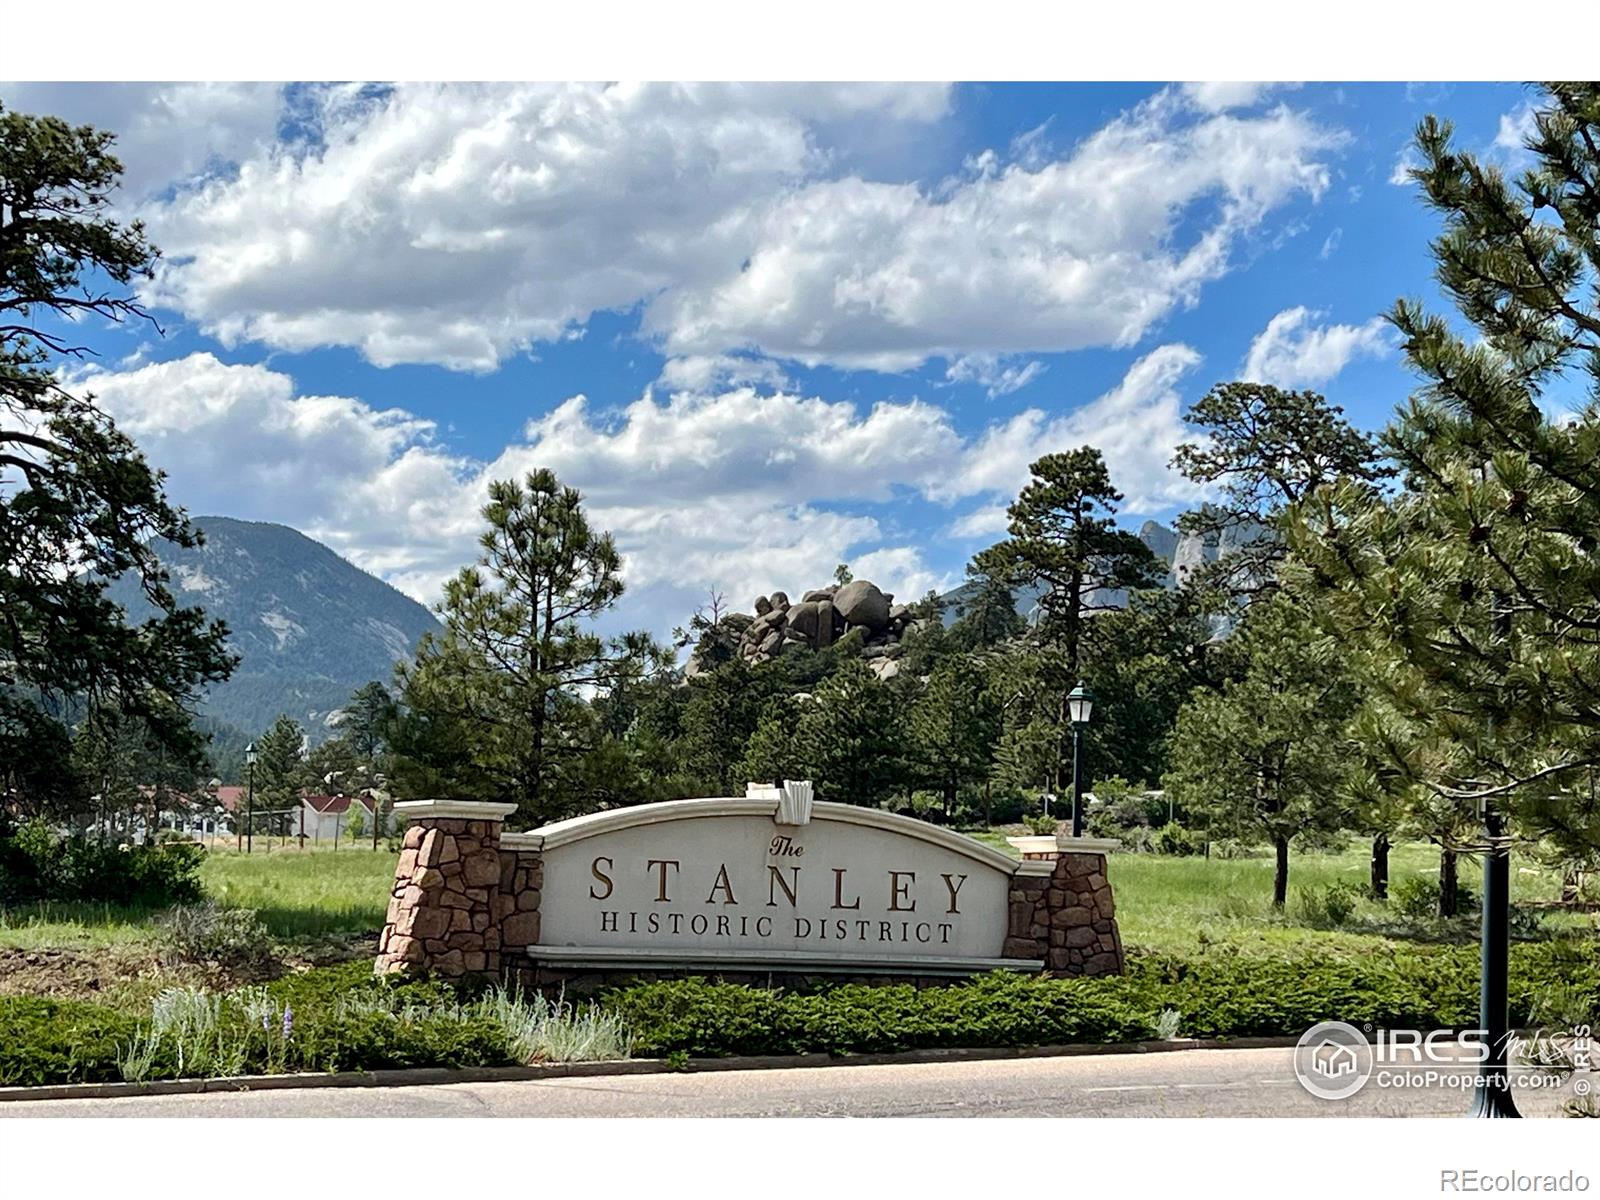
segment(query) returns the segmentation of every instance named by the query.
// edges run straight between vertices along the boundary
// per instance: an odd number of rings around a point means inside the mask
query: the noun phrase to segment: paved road
[[[1452,1116],[1462,1113],[1470,1097],[1460,1091],[1439,1089],[1367,1090],[1344,1102],[1319,1101],[1305,1093],[1293,1077],[1288,1049],[1231,1049],[950,1063],[845,1066],[798,1069],[622,1076],[392,1088],[331,1088],[0,1104],[0,1116],[188,1117],[357,1116],[371,1117],[452,1116],[568,1117],[953,1116]],[[1559,1102],[1544,1094],[1518,1097],[1527,1115],[1553,1115]]]

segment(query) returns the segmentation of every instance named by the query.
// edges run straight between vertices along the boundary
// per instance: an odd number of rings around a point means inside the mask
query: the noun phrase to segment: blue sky
[[[613,624],[670,630],[716,587],[742,608],[757,592],[818,586],[840,560],[905,596],[957,582],[969,557],[1002,533],[1003,511],[1036,455],[1090,441],[1105,450],[1130,524],[1169,518],[1199,497],[1166,468],[1186,407],[1217,381],[1250,377],[1324,392],[1364,427],[1381,426],[1411,384],[1379,315],[1401,294],[1435,299],[1426,244],[1437,223],[1397,171],[1418,118],[1431,111],[1453,119],[1463,144],[1514,167],[1532,95],[1520,85],[819,85],[542,87],[0,84],[0,103],[115,130],[128,174],[122,208],[143,218],[166,259],[145,297],[162,325],[89,330],[98,358],[78,373],[169,476],[171,494],[192,511],[290,523],[426,602],[471,555],[485,480],[545,465],[585,492],[595,522],[616,532],[631,588]]]

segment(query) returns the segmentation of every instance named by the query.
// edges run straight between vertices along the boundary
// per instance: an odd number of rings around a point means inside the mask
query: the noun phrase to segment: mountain
[[[409,657],[423,633],[439,627],[428,609],[345,560],[325,546],[283,525],[209,516],[193,519],[205,536],[205,544],[191,551],[162,541],[155,548],[171,574],[173,590],[182,604],[198,606],[228,625],[230,648],[242,658],[232,678],[207,690],[200,706],[201,713],[255,735],[285,711],[306,726],[313,742],[329,735],[332,717],[355,689],[373,679],[389,682],[395,661]],[[108,593],[138,621],[152,612],[133,578],[125,577],[114,582]]]

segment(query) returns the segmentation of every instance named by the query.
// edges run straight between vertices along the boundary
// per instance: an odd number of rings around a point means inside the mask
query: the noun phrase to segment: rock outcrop
[[[751,666],[790,653],[825,649],[854,631],[860,631],[861,656],[882,679],[891,678],[901,670],[898,661],[904,636],[918,625],[907,606],[893,604],[893,597],[868,580],[856,580],[849,583],[804,591],[799,601],[792,603],[784,591],[754,598],[754,616],[737,612],[724,620],[729,628],[738,630],[737,654]],[[696,665],[692,660],[687,674],[694,674]]]

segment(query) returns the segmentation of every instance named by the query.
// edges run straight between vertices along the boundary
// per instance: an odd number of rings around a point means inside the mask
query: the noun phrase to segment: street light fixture
[[[1084,828],[1083,795],[1084,789],[1083,772],[1084,762],[1083,735],[1091,717],[1094,699],[1092,691],[1080,681],[1067,697],[1068,713],[1073,726],[1073,784],[1072,837],[1077,838],[1082,837]]]
[[[245,752],[245,759],[247,766],[248,783],[247,790],[247,807],[245,849],[246,853],[252,852],[253,846],[253,778],[254,766],[257,760],[257,754],[254,742],[247,745]]]

